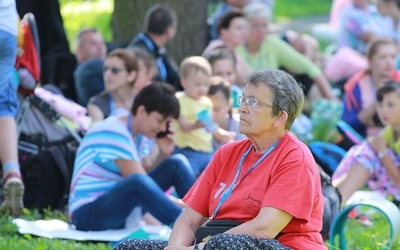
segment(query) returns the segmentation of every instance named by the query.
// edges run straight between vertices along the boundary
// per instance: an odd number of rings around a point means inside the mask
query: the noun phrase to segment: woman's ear
[[[219,32],[219,36],[223,39],[226,35],[225,35],[227,31],[227,29],[221,28]]]
[[[275,127],[285,126],[285,124],[288,118],[288,113],[285,111],[280,111],[278,115],[277,115],[273,125]]]
[[[135,70],[133,70],[128,73],[128,77],[127,78],[129,83],[135,82],[136,81],[137,71]]]
[[[144,105],[139,105],[136,112],[135,116],[140,117],[144,114],[147,114],[146,110]]]

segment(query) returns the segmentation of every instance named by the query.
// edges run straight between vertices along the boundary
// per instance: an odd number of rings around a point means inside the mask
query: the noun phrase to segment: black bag
[[[217,234],[222,233],[243,223],[240,222],[224,220],[213,220],[209,222],[197,229],[195,236],[195,244],[198,244],[202,242],[206,242],[208,239]]]
[[[45,208],[63,210],[68,201],[71,178],[73,171],[73,167],[76,151],[76,146],[70,143],[68,144],[53,145],[42,151],[37,154],[31,155],[21,163],[21,173],[25,187],[25,193],[23,199],[25,208],[37,208],[42,211]]]
[[[333,187],[331,181],[331,177],[323,171],[321,167],[319,167],[320,172],[321,184],[322,191],[324,198],[323,226],[321,232],[320,232],[324,240],[328,239],[331,226],[333,222],[336,217],[340,212],[341,208],[341,197],[337,189]]]

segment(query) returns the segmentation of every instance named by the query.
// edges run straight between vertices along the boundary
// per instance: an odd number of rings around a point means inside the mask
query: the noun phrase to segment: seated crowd
[[[139,218],[151,224],[164,224],[173,227],[169,241],[147,240],[128,240],[118,244],[117,249],[226,249],[228,245],[234,249],[327,249],[320,234],[324,206],[319,169],[308,146],[296,137],[291,128],[297,117],[310,111],[303,110],[304,101],[311,103],[323,98],[343,106],[341,118],[365,139],[361,144],[352,146],[340,163],[332,178],[345,204],[353,193],[366,185],[371,189],[400,201],[400,74],[397,69],[400,28],[398,22],[400,1],[378,0],[376,5],[368,5],[366,0],[347,1],[339,19],[339,50],[346,47],[359,54],[368,66],[360,72],[340,76],[342,94],[324,71],[330,59],[321,56],[318,42],[311,37],[290,30],[279,36],[270,32],[273,1],[240,1],[226,0],[208,21],[210,42],[202,54],[185,58],[178,66],[167,53],[165,46],[173,40],[177,31],[178,17],[173,9],[166,5],[157,4],[147,10],[144,28],[127,47],[106,51],[106,45],[100,32],[93,28],[82,29],[77,36],[76,58],[78,63],[74,74],[77,103],[87,107],[92,126],[85,132],[77,152],[71,184],[68,211],[69,220],[79,230],[91,231],[123,228],[128,218],[135,209],[140,208]],[[213,236],[205,242],[196,242],[196,230],[205,223],[214,220],[235,221],[239,223],[222,234]],[[8,169],[3,170],[3,175],[9,175],[22,193],[24,187],[18,180],[19,171],[16,165],[5,164]],[[23,204],[12,204],[7,193],[1,209],[11,209],[17,217]],[[348,58],[350,66],[355,62]]]

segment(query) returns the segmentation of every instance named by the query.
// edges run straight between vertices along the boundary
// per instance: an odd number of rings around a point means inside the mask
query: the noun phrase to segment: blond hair
[[[209,62],[204,58],[200,56],[192,56],[183,60],[181,64],[180,65],[180,72],[182,77],[186,79],[189,75],[190,73],[194,73],[201,72],[207,75],[207,76],[211,76],[212,72],[211,66]]]

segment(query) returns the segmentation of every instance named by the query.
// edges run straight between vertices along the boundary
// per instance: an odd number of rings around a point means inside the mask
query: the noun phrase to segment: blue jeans
[[[196,176],[200,176],[200,175],[208,165],[212,158],[213,154],[211,153],[207,153],[199,151],[196,151],[191,148],[187,147],[185,148],[181,148],[175,147],[174,153],[179,153],[184,155],[189,161]]]
[[[174,186],[179,198],[183,198],[192,186],[196,180],[195,174],[187,158],[182,154],[174,154],[168,158],[161,163],[155,168],[148,173],[148,174],[160,187],[163,191],[167,190],[172,186]]]
[[[16,56],[17,50],[17,37],[0,29],[0,117],[8,116],[11,117],[15,117],[18,108],[17,95],[17,89],[16,84],[14,84],[13,70],[14,70]]]
[[[172,186],[175,187],[179,196],[183,197],[195,182],[195,177],[186,158],[181,155],[173,155],[159,165],[148,174],[134,174],[125,178],[118,183],[110,190],[92,202],[85,205],[77,209],[72,215],[71,222],[75,225],[77,229],[86,231],[90,230],[95,231],[100,230],[124,228],[126,219],[135,207],[139,206],[141,207],[163,223],[168,225],[174,222],[183,210],[175,204],[162,192]]]

